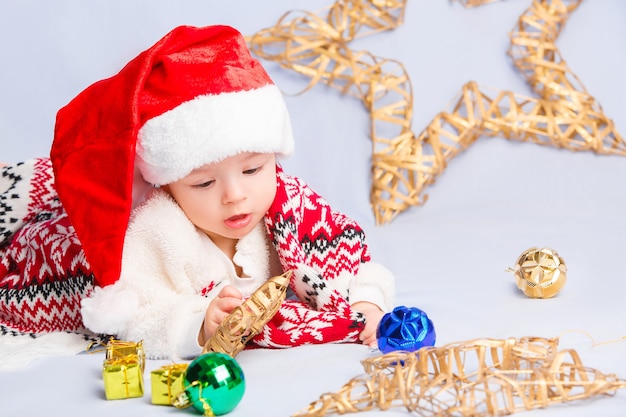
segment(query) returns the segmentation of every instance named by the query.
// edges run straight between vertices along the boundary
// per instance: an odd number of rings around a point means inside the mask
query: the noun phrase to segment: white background
[[[617,340],[625,337],[624,256],[626,249],[626,186],[626,157],[574,152],[484,137],[452,161],[435,185],[426,190],[430,201],[398,216],[390,225],[375,226],[369,202],[371,143],[368,136],[369,118],[361,102],[322,85],[297,96],[309,80],[264,61],[276,84],[286,92],[296,139],[296,154],[283,163],[287,171],[302,176],[335,207],[357,219],[366,230],[374,258],[389,267],[397,276],[397,304],[420,307],[434,320],[439,344],[485,337],[561,336],[561,347],[576,349],[586,365],[626,378],[626,341],[594,346],[593,342]],[[217,1],[27,0],[19,2],[2,2],[0,17],[0,161],[13,162],[48,154],[52,140],[56,111],[92,82],[116,73],[125,63],[177,25],[231,24],[247,35],[274,24],[283,13],[294,8],[315,11],[330,4],[326,1]],[[464,83],[473,80],[484,86],[531,95],[529,89],[506,55],[510,33],[521,14],[531,5],[531,0],[505,0],[470,10],[447,0],[415,0],[407,3],[404,25],[396,30],[353,41],[352,48],[403,61],[411,77],[414,96],[413,130],[418,133],[452,101]],[[281,351],[245,351],[237,357],[247,377],[247,392],[231,416],[291,415],[327,391],[334,391],[362,370],[358,360],[376,354],[359,345],[310,347]],[[38,415],[176,415],[180,410],[150,405],[150,380],[146,371],[146,395],[139,400],[105,401],[100,377],[101,355],[43,359],[26,369],[0,375],[1,416]],[[622,109],[626,88],[622,75],[626,62],[626,3],[621,0],[585,0],[570,18],[557,41],[563,57],[621,132],[626,135],[626,112]],[[504,272],[530,246],[548,246],[557,249],[568,265],[568,283],[557,297],[547,300],[528,299],[515,287],[512,274]],[[613,397],[553,406],[530,415],[553,416],[623,416],[626,409],[626,390]],[[407,411],[400,408],[383,415],[405,415]],[[163,364],[157,361],[148,361],[148,371]]]

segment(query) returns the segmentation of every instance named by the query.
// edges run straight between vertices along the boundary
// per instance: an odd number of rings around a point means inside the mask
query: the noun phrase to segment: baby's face
[[[193,171],[185,177],[165,187],[177,202],[192,223],[207,234],[218,246],[226,240],[238,240],[250,232],[263,218],[273,201],[276,193],[276,162],[274,154],[246,152],[229,157],[222,161],[205,165]]]

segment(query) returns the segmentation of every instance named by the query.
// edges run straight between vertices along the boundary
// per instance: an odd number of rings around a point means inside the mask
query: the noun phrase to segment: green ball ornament
[[[245,379],[242,369],[235,359],[223,353],[209,352],[199,356],[189,364],[184,377],[184,390],[175,398],[174,405],[178,408],[186,408],[192,405],[195,410],[205,416],[216,416],[225,414],[233,410],[238,404],[242,398],[245,390]]]

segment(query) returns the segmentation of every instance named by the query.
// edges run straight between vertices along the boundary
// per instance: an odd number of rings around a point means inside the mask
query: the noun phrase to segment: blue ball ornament
[[[382,353],[388,353],[394,351],[415,351],[425,346],[434,346],[436,338],[435,330],[432,322],[425,312],[415,307],[398,306],[391,312],[385,314],[382,318],[378,326],[376,335],[379,349]]]
[[[210,352],[199,356],[190,363],[184,376],[184,390],[177,397],[173,404],[178,408],[185,408],[192,406],[198,412],[206,416],[217,416],[225,414],[233,410],[238,404],[242,398],[245,390],[245,380],[243,372],[239,364],[230,356],[222,353]]]

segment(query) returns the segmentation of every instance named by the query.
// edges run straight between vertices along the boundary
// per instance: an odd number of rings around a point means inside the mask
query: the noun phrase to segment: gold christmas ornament
[[[357,38],[396,28],[403,23],[406,0],[375,0],[371,1],[339,0],[328,9],[317,14],[306,12],[287,12],[275,26],[260,31],[248,38],[250,49],[258,56],[309,77],[309,88],[321,82],[360,99],[370,115],[372,147],[372,184],[370,198],[377,224],[389,223],[395,216],[411,207],[423,204],[428,199],[423,190],[435,182],[448,165],[450,160],[481,137],[497,137],[578,151],[592,151],[599,154],[626,155],[626,143],[594,97],[590,95],[569,68],[556,47],[556,40],[569,16],[583,0],[535,0],[519,19],[510,35],[511,43],[508,54],[538,97],[525,97],[510,91],[487,92],[473,81],[467,82],[449,108],[441,112],[418,135],[411,131],[413,103],[411,80],[401,62],[350,49],[350,42]],[[492,2],[488,0],[461,0],[465,7],[478,6]]]
[[[577,352],[572,349],[558,350],[558,339],[548,339],[535,337],[525,337],[518,339],[480,339],[449,344],[442,347],[425,347],[413,352],[392,352],[362,361],[366,374],[353,378],[335,393],[326,393],[293,417],[320,417],[332,414],[356,413],[375,409],[386,410],[395,407],[402,407],[416,415],[424,417],[450,416],[467,417],[496,417],[545,407],[555,404],[613,394],[619,389],[626,388],[626,381],[613,374],[604,374],[597,370],[584,366]]]
[[[526,296],[533,298],[550,298],[556,295],[565,284],[567,279],[566,275],[567,269],[565,262],[558,254],[555,250],[547,247],[541,248],[532,247],[523,252],[518,258],[514,267],[507,270],[514,273],[516,284],[519,289],[523,291]]]

